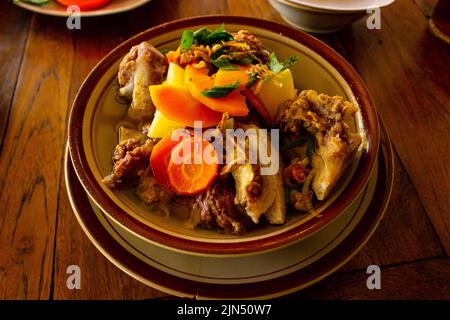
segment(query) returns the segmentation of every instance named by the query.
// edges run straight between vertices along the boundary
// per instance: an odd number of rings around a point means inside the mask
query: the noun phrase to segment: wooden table
[[[182,17],[210,14],[248,15],[282,22],[281,17],[263,0],[242,1],[236,0],[155,0],[131,13],[93,19],[82,19],[82,30],[68,31],[65,19],[31,14],[5,1],[0,4],[0,293],[0,299],[137,299],[163,297],[164,293],[143,285],[122,272],[103,257],[88,240],[73,215],[65,189],[62,164],[66,139],[66,123],[71,104],[82,81],[99,59],[129,36],[156,25]],[[380,114],[390,133],[396,153],[395,186],[387,214],[373,237],[361,252],[340,271],[314,286],[289,297],[297,299],[450,299],[450,162],[445,160],[450,153],[450,48],[432,37],[427,30],[427,15],[433,11],[434,0],[397,0],[394,5],[382,10],[382,30],[367,30],[364,19],[336,34],[320,37],[347,58],[361,75],[370,91]],[[366,286],[366,267],[372,264],[382,265],[382,290],[368,290]],[[72,264],[79,265],[82,271],[82,290],[69,290],[66,286],[66,267]]]

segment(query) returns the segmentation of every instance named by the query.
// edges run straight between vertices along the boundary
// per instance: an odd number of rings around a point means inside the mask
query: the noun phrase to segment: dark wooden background
[[[161,297],[165,294],[139,283],[108,262],[91,244],[76,221],[69,204],[64,183],[62,163],[66,138],[66,122],[75,93],[89,71],[107,52],[130,36],[153,26],[182,17],[210,14],[248,15],[281,22],[280,16],[263,0],[242,1],[238,0],[155,0],[132,12],[106,17],[82,19],[82,30],[70,31],[65,26],[65,19],[32,14],[2,0],[0,7],[0,299],[137,299]],[[397,0],[394,5],[382,10],[382,30],[367,30],[364,19],[336,34],[319,37],[349,60],[363,78],[390,133],[396,153],[395,186],[387,214],[373,237],[361,252],[340,271],[314,286],[289,297],[299,299],[450,299],[450,178],[449,174],[450,106],[450,48],[430,35],[427,30],[427,16],[432,12],[435,0]],[[366,267],[371,264],[382,265],[382,290],[366,289]],[[66,286],[66,267],[72,264],[80,265],[82,272],[82,290],[68,290]]]

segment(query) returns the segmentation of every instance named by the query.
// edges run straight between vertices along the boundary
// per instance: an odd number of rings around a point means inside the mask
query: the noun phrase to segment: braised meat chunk
[[[210,186],[208,190],[200,194],[196,197],[193,209],[200,217],[200,224],[205,227],[210,228],[216,228],[235,234],[240,234],[244,233],[246,229],[246,225],[249,225],[249,218],[234,204],[235,194],[235,189],[233,183],[233,181],[228,178],[223,178],[217,180]]]
[[[151,206],[167,203],[171,200],[171,196],[167,190],[159,185],[156,181],[153,175],[152,170],[149,165],[144,174],[140,179],[139,183],[136,190],[136,194],[143,200],[146,205]]]
[[[305,181],[309,171],[305,164],[301,161],[297,159],[294,159],[289,166],[286,167],[284,171],[284,183],[289,187],[294,187],[297,185],[302,185]]]
[[[312,187],[318,200],[322,200],[327,197],[340,178],[351,159],[351,156],[361,143],[361,135],[351,132],[347,123],[352,116],[359,110],[357,106],[339,96],[328,96],[324,94],[319,94],[313,90],[303,90],[294,101],[288,101],[281,105],[277,121],[282,131],[292,134],[299,134],[302,127],[315,137],[315,148],[312,159],[312,169],[314,172],[314,178],[312,182]]]
[[[153,115],[155,108],[151,100],[150,94],[148,89],[149,85],[160,84],[164,78],[167,72],[168,64],[166,57],[151,45],[146,42],[145,42],[131,48],[130,52],[126,55],[120,64],[118,75],[118,81],[120,86],[119,95],[124,97],[131,101],[131,105],[128,111],[130,118],[138,121],[149,118]]]
[[[137,185],[149,165],[149,158],[155,144],[150,140],[142,146],[134,139],[127,139],[118,144],[115,149],[113,155],[113,171],[102,180],[108,187],[113,189],[118,188],[132,187]]]

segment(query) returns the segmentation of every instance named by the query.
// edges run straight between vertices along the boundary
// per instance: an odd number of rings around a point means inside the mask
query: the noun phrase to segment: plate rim
[[[86,235],[98,250],[114,265],[132,277],[147,285],[172,295],[198,299],[242,299],[257,298],[262,299],[279,297],[305,288],[318,282],[336,271],[344,265],[362,249],[378,227],[386,212],[392,192],[394,180],[394,157],[393,148],[387,130],[381,122],[382,132],[382,141],[378,160],[383,162],[384,170],[379,170],[376,185],[376,190],[367,211],[353,231],[338,246],[321,258],[305,268],[277,278],[248,284],[208,284],[180,278],[166,273],[148,265],[114,241],[112,237],[98,220],[93,211],[90,215],[85,212],[80,213],[74,198],[69,191],[69,170],[72,170],[73,177],[77,180],[68,151],[66,155],[64,169],[66,187],[70,203],[77,220]],[[92,218],[100,227],[100,235],[97,228],[95,236],[88,227],[82,215]],[[306,270],[318,271],[317,264],[323,268],[317,275],[303,281],[299,280],[306,276]],[[88,196],[77,179],[81,193],[75,193],[79,197],[84,192],[85,200]],[[87,200],[85,203],[81,203],[87,211],[92,210]],[[108,245],[113,247],[116,252],[111,253],[103,247]],[[335,260],[330,264],[323,261],[327,258]],[[371,220],[367,220],[369,209],[373,216]],[[239,292],[238,296],[231,295],[230,292]],[[380,177],[384,180],[382,185]],[[339,249],[340,256],[336,253]],[[142,268],[140,273],[137,268]],[[122,255],[122,259],[116,257]],[[229,290],[233,288],[237,290]]]
[[[349,205],[366,184],[373,168],[378,151],[380,140],[378,117],[373,102],[367,89],[360,76],[346,60],[329,46],[312,36],[283,24],[255,18],[221,15],[215,15],[181,19],[159,25],[136,35],[123,42],[104,57],[92,70],[83,83],[74,101],[69,120],[69,149],[76,173],[86,191],[99,207],[123,225],[147,238],[173,249],[202,254],[216,254],[220,255],[235,254],[264,251],[283,244],[287,244],[304,237],[323,227]],[[91,90],[103,74],[104,70],[110,67],[115,63],[133,46],[152,37],[171,30],[181,29],[195,25],[218,24],[222,22],[256,27],[281,34],[292,40],[302,44],[314,51],[320,56],[328,61],[345,80],[351,88],[359,104],[364,106],[365,111],[361,114],[367,131],[371,131],[367,136],[369,150],[363,153],[354,176],[360,173],[359,179],[354,179],[347,188],[351,188],[338,197],[332,207],[325,209],[323,218],[319,219],[307,229],[304,225],[292,229],[280,234],[236,244],[203,242],[179,238],[154,229],[142,223],[129,215],[110,199],[98,184],[88,164],[82,146],[82,122],[86,103],[89,99]]]

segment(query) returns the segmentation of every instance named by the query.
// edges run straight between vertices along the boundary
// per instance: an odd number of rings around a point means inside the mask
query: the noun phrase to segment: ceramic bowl
[[[379,146],[379,126],[376,111],[365,86],[356,72],[342,57],[325,44],[307,34],[281,24],[247,17],[205,16],[175,21],[152,28],[127,40],[109,53],[90,73],[76,96],[70,116],[69,131],[69,150],[77,176],[91,199],[109,216],[131,232],[151,243],[171,249],[199,255],[229,255],[252,254],[267,250],[274,250],[305,238],[323,227],[338,216],[354,201],[366,184],[374,166]],[[117,135],[118,124],[126,116],[127,106],[118,102],[116,98],[118,86],[116,78],[119,63],[131,47],[145,40],[159,48],[177,48],[183,29],[197,29],[204,26],[215,27],[224,22],[229,31],[247,29],[256,35],[270,51],[275,51],[281,60],[296,54],[301,58],[292,69],[296,87],[301,90],[309,88],[332,95],[338,94],[347,98],[359,106],[361,110],[354,117],[352,125],[364,138],[364,147],[359,150],[353,162],[331,196],[317,209],[322,216],[305,222],[300,215],[289,212],[287,222],[281,226],[261,225],[240,237],[209,230],[186,228],[184,223],[176,217],[152,214],[132,191],[111,191],[100,181],[111,169],[111,153],[118,141]]]
[[[393,2],[393,0],[359,1],[348,0],[346,1],[334,1],[330,0],[314,1],[290,0],[269,0],[269,2],[280,14],[286,22],[295,27],[310,33],[329,33],[337,31],[363,17],[367,15],[367,9],[369,8],[385,6]]]

